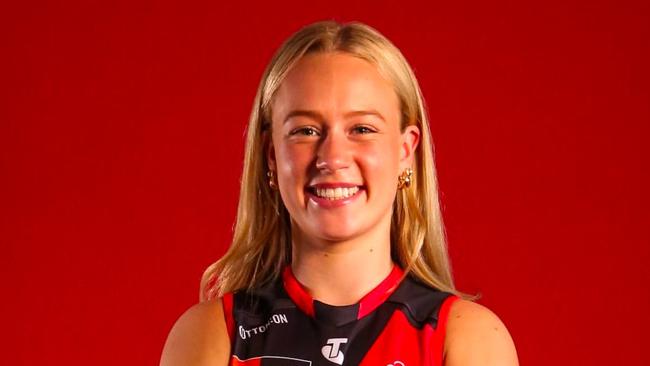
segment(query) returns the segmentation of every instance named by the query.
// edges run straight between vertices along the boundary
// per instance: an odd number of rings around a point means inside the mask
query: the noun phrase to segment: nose
[[[319,144],[317,155],[316,168],[322,172],[327,173],[333,173],[341,169],[347,168],[350,164],[350,150],[347,144],[348,142],[344,133],[338,131],[330,130],[321,141],[320,146]]]

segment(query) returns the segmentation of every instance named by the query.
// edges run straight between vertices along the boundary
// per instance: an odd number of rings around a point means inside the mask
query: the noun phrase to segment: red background
[[[650,10],[647,1],[596,1],[447,3],[307,2],[292,4],[206,1],[199,3],[52,1],[0,5],[1,68],[0,131],[0,215],[3,365],[156,365],[166,336],[175,319],[197,300],[199,279],[204,268],[223,253],[231,237],[243,155],[243,132],[262,71],[279,43],[301,26],[320,19],[359,20],[374,26],[399,46],[414,68],[428,103],[436,147],[443,206],[457,284],[463,291],[483,293],[482,302],[501,316],[514,337],[522,365],[650,365],[647,347],[650,322],[648,209],[650,104]]]

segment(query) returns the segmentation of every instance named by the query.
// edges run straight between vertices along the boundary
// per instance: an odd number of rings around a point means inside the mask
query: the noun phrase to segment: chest
[[[317,365],[334,366],[355,365],[368,366],[372,365],[393,366],[437,365],[435,356],[437,339],[435,331],[430,325],[418,326],[413,325],[402,310],[398,307],[387,304],[380,307],[367,316],[340,324],[320,321],[305,314],[296,308],[276,308],[262,314],[252,314],[244,311],[234,312],[234,322],[231,365],[261,365],[268,366]]]

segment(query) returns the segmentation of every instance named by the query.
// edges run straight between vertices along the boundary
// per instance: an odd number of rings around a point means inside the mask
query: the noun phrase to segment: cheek
[[[398,164],[399,166],[397,148],[393,143],[385,143],[383,144],[373,144],[372,146],[368,146],[360,150],[358,155],[366,174],[370,179],[380,179],[378,183],[376,180],[375,184],[379,183],[397,176]]]
[[[281,186],[297,182],[304,179],[311,163],[312,149],[306,145],[283,145],[277,151],[277,161],[278,179]]]

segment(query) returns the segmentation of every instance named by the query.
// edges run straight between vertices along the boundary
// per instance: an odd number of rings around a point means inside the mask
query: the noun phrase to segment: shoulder
[[[172,328],[165,344],[161,358],[160,366],[190,365],[194,366],[213,365],[227,365],[230,357],[230,342],[225,321],[221,298],[209,301],[197,304],[191,307],[181,315]]]
[[[471,366],[475,365],[488,366],[514,366],[518,365],[517,355],[513,341],[507,329],[499,317],[487,308],[479,304],[466,300],[458,299],[452,303],[447,320],[444,354],[446,366]]]

